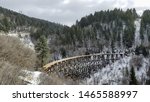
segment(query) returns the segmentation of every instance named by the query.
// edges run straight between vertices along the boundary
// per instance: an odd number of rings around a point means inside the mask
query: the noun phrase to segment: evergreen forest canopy
[[[140,35],[141,33],[141,39],[144,40],[144,35],[147,35],[149,42],[150,40],[150,28],[149,30],[150,26],[150,10],[145,10],[142,17],[141,24]]]
[[[71,42],[71,40],[74,45],[76,41],[77,42],[86,46],[88,40],[95,44],[93,45],[97,45],[97,44],[102,46],[104,45],[111,44],[113,47],[116,42],[120,47],[119,43],[120,45],[121,43],[121,39],[123,40],[123,44],[128,48],[132,46],[134,39],[135,28],[134,23],[135,19],[139,18],[138,17],[138,16],[135,9],[127,9],[127,11],[124,11],[120,9],[116,9],[112,10],[108,10],[106,11],[95,12],[93,16],[93,14],[91,14],[85,17],[82,17],[80,21],[76,21],[76,25],[74,25],[69,29],[70,31],[70,33],[64,33],[66,34],[65,38],[67,38],[62,42],[65,42],[67,44]],[[68,32],[67,29],[66,32]],[[122,35],[122,39],[121,37]],[[100,42],[101,40],[101,44]],[[70,37],[67,37],[68,36]]]
[[[92,47],[98,48],[102,50],[104,46],[109,47],[109,45],[113,51],[116,46],[118,47],[116,48],[121,48],[122,46],[126,48],[131,48],[134,42],[135,31],[135,27],[134,22],[137,18],[140,18],[137,13],[135,9],[128,9],[125,11],[121,10],[123,9],[118,9],[102,11],[96,12],[87,16],[83,17],[79,21],[77,20],[75,25],[74,25],[70,27],[63,25],[58,24],[35,18],[29,17],[7,9],[0,7],[0,31],[6,32],[13,31],[29,31],[31,34],[32,38],[37,39],[39,39],[43,34],[47,39],[49,36],[53,36],[55,38],[52,44],[56,46],[60,46],[61,45],[66,46],[67,45],[74,47],[74,48],[83,47],[87,48]],[[145,10],[141,18],[141,29],[140,28],[141,39],[144,39],[144,35],[147,34],[150,42],[150,36],[149,29],[146,29],[149,27],[150,23],[150,10]]]
[[[141,18],[140,27],[140,37],[143,43],[139,46],[136,46],[134,50],[136,55],[143,54],[145,58],[149,56],[150,43],[149,44],[149,50],[144,44],[146,38],[150,42],[150,14],[150,10],[145,10],[141,17],[137,14],[135,9],[128,9],[125,11],[121,9],[108,10],[96,12],[87,16],[81,18],[78,22],[78,19],[75,24],[70,27],[31,17],[0,7],[0,33],[4,33],[15,32],[18,34],[18,32],[26,32],[30,33],[32,40],[34,44],[35,51],[32,50],[26,47],[24,47],[18,39],[5,36],[0,36],[0,48],[3,50],[0,50],[0,64],[2,70],[0,70],[2,78],[4,78],[3,74],[8,79],[4,79],[0,84],[11,83],[15,84],[19,80],[11,79],[12,78],[16,78],[18,74],[19,70],[27,68],[35,68],[35,70],[39,71],[38,68],[50,62],[51,60],[50,58],[53,53],[54,56],[57,51],[60,53],[56,53],[57,57],[61,56],[63,58],[70,56],[75,56],[73,52],[80,50],[78,49],[98,48],[102,52],[104,48],[108,48],[108,50],[114,51],[117,49],[125,50],[133,47],[135,40],[135,34],[136,30],[135,21],[139,21]],[[125,79],[129,80],[129,84],[134,85],[139,84],[135,76],[135,68],[142,68],[144,62],[142,60],[141,56],[133,58],[134,65],[138,65],[134,68],[132,65],[130,72],[126,66],[125,73]],[[90,54],[87,50],[84,54]],[[79,51],[76,55],[80,55]],[[51,78],[55,80],[55,76]],[[122,65],[122,62],[117,63]],[[148,85],[150,80],[147,80]],[[72,53],[69,55],[69,51]],[[53,60],[59,60],[54,58]],[[103,73],[106,74],[106,71]],[[6,73],[9,71],[10,73]],[[118,69],[121,70],[121,68]],[[95,83],[95,78],[94,81]]]
[[[47,36],[49,34],[53,34],[57,32],[59,30],[57,29],[62,29],[63,27],[62,25],[58,24],[43,20],[31,17],[29,17],[27,16],[13,11],[0,7],[0,31],[8,32],[11,31],[15,30],[22,31],[28,31],[32,33],[37,33],[34,35],[34,37],[38,37],[41,35],[36,35],[37,34],[40,34],[38,33],[36,32],[40,32],[42,36],[43,35]]]

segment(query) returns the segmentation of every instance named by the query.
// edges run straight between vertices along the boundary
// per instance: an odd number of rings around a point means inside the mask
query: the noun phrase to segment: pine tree
[[[41,36],[38,40],[36,46],[35,44],[35,49],[37,54],[38,60],[39,58],[39,64],[41,68],[45,63],[46,65],[48,58],[48,48],[47,41],[45,37],[46,36]]]
[[[67,57],[66,56],[66,50],[64,48],[60,48],[60,52],[63,58]]]
[[[126,77],[130,76],[129,75],[129,72],[127,67],[126,66],[125,73]]]
[[[5,17],[3,21],[5,26],[5,27],[4,31],[7,32],[9,31],[10,27],[10,25],[8,19]]]
[[[130,71],[130,79],[129,84],[132,85],[137,85],[138,83],[137,79],[136,79],[134,67],[132,65],[132,67]]]

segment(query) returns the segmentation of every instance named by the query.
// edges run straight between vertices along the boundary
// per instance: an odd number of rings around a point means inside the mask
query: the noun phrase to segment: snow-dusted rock
[[[34,71],[22,70],[21,75],[18,77],[29,84],[27,85],[36,85],[40,84],[41,80],[40,82],[40,76],[42,72],[36,71]]]
[[[30,34],[31,33],[23,32],[10,32],[6,33],[0,33],[0,35],[10,36],[19,38],[23,43],[25,46],[33,50],[34,50],[34,45],[31,39]]]

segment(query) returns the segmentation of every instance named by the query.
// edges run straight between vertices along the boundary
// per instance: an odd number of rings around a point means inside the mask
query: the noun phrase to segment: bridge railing
[[[52,62],[44,66],[43,67],[45,71],[49,71],[52,72],[54,71],[63,69],[64,70],[67,66],[74,66],[80,63],[84,62],[88,62],[95,61],[95,60],[101,62],[99,61],[107,60],[105,59],[110,60],[117,60],[121,57],[124,57],[124,53],[98,53],[96,54],[84,55],[71,57],[55,61]],[[71,68],[73,67],[69,67]]]

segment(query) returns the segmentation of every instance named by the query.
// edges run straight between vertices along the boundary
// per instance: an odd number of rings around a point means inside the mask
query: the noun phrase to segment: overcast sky
[[[111,9],[118,8],[126,9],[127,8],[135,8],[139,11],[137,12],[142,12],[143,10],[148,9],[150,8],[150,0],[0,0],[0,6],[19,12],[23,12],[22,13],[27,15],[30,16],[43,19],[54,22],[67,25],[71,25],[74,24],[77,19],[80,20],[81,17],[88,15],[91,13],[93,13],[96,11]]]

